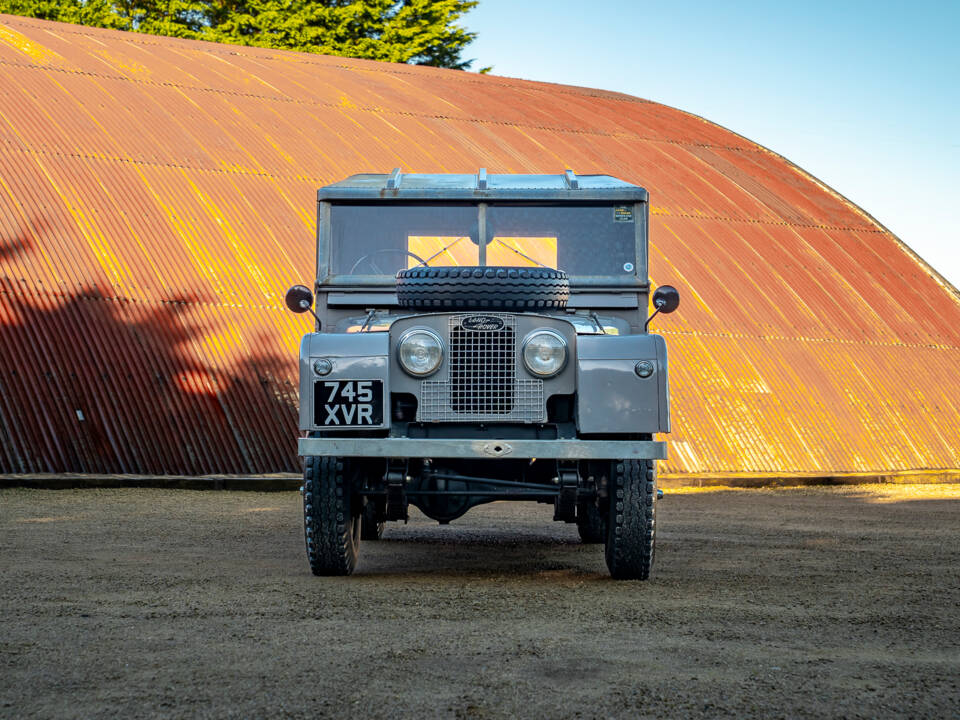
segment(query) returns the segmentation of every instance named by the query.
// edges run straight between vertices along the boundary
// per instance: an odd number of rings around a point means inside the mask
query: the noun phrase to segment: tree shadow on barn
[[[161,301],[116,297],[93,285],[51,288],[23,270],[35,248],[29,236],[0,239],[0,473],[197,474],[251,474],[300,471],[297,455],[297,358],[286,354],[280,334],[270,332],[269,322],[249,323],[244,307],[229,307],[185,292]],[[219,330],[238,340],[230,348],[218,336]]]

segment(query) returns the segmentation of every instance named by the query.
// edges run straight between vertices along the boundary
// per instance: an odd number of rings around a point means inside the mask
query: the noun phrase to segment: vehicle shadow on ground
[[[452,546],[497,547],[522,546],[526,547],[537,546],[550,547],[564,545],[581,545],[575,534],[570,536],[549,532],[552,528],[546,527],[543,533],[533,533],[527,528],[516,531],[509,530],[493,531],[486,529],[447,530],[429,531],[418,530],[406,535],[403,530],[386,530],[382,539],[376,542],[383,545],[391,544],[395,546],[410,545]],[[364,543],[364,547],[369,547],[369,543]]]
[[[447,578],[495,579],[503,576],[541,578],[545,573],[583,580],[606,579],[602,544],[586,545],[580,542],[574,527],[545,525],[541,530],[527,525],[518,527],[493,528],[489,526],[388,528],[380,541],[362,543],[360,560],[356,577],[397,578],[414,579],[418,577]]]
[[[460,551],[448,554],[428,553],[412,553],[394,554],[389,559],[363,558],[350,582],[391,580],[426,581],[433,583],[439,580],[482,580],[497,581],[509,576],[513,580],[542,580],[549,577],[552,581],[567,580],[580,582],[611,580],[603,564],[602,549],[587,556],[581,553],[565,556],[528,548],[509,554],[480,554]]]

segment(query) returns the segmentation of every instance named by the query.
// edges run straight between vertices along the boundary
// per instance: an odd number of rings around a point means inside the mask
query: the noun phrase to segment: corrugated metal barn
[[[57,472],[184,474],[296,471],[296,350],[311,320],[282,308],[287,286],[313,277],[315,188],[357,172],[474,172],[481,166],[493,172],[610,174],[647,187],[651,194],[651,265],[654,282],[676,284],[684,300],[679,312],[656,321],[671,350],[674,423],[667,474],[753,476],[887,474],[960,468],[960,302],[956,291],[867,214],[777,154],[696,116],[616,93],[426,68],[177,40],[0,15],[0,473]]]

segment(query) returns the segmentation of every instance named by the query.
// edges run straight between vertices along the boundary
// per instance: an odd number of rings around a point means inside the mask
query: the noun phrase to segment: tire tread
[[[652,570],[655,552],[656,524],[656,483],[654,460],[619,460],[613,462],[612,483],[605,555],[607,565],[612,577],[616,579],[648,579]]]
[[[361,520],[351,514],[350,493],[343,459],[338,457],[308,457],[305,462],[304,479],[304,527],[307,556],[313,575],[350,575],[356,567],[358,555],[358,546],[354,534],[354,523]]]
[[[569,280],[565,272],[544,268],[496,268],[492,267],[428,268],[419,267],[397,272],[396,289],[399,306],[413,309],[462,310],[481,309],[506,310],[565,309],[569,296]]]

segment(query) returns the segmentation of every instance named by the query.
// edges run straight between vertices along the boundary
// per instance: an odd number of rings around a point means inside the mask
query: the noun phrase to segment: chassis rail
[[[533,458],[578,460],[585,459],[667,459],[666,442],[656,441],[584,440],[574,439],[546,440],[491,440],[404,438],[389,438],[300,438],[298,448],[300,456],[342,456],[346,457],[425,458]]]

